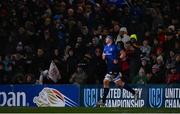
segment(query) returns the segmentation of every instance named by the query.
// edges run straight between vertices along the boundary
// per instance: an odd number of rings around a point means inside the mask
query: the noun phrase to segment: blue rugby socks
[[[104,88],[104,91],[102,101],[104,104],[106,102],[106,98],[108,94],[109,90],[109,88]]]
[[[134,96],[135,92],[132,88],[128,86],[129,85],[125,83],[123,87],[125,89],[129,91],[130,91]]]

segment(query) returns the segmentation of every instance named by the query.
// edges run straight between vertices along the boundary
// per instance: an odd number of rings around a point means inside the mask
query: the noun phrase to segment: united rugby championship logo
[[[98,95],[99,97],[98,93],[98,89],[92,88],[84,88],[84,103],[85,107],[95,107],[98,100]]]
[[[150,107],[153,107],[158,108],[162,106],[163,96],[163,89],[161,88],[149,88],[149,101]]]

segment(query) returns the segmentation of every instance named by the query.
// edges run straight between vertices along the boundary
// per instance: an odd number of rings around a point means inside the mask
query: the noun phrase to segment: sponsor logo
[[[158,108],[162,106],[163,96],[163,89],[161,88],[149,88],[149,101],[150,107],[154,107]]]
[[[9,93],[4,92],[0,92],[0,106],[27,106],[26,99],[26,93],[22,92],[7,92]]]
[[[106,107],[143,107],[145,106],[145,102],[143,98],[142,97],[142,88],[137,88],[135,89],[139,91],[138,98],[138,100],[136,101],[134,100],[134,96],[128,91],[124,89],[115,88],[111,88],[109,91],[108,95],[107,96],[106,103]],[[96,88],[84,88],[83,91],[83,105],[86,107],[95,107],[98,101],[98,99],[102,98],[103,97],[104,89],[100,88],[102,89]]]
[[[67,106],[72,107],[78,106],[78,104],[67,97],[59,91],[55,89],[51,88],[44,88],[39,94],[39,96],[34,97],[33,102],[39,107],[63,107]]]
[[[90,88],[86,88],[88,89],[84,89],[84,103],[85,107],[95,107],[96,104],[98,100],[98,89]]]

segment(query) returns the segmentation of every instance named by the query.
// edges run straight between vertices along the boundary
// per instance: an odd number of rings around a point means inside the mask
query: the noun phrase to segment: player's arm
[[[106,59],[105,48],[106,47],[104,47],[102,55],[102,59],[105,60]]]
[[[104,52],[102,55],[102,59],[105,60],[105,56],[106,56]]]
[[[126,54],[124,50],[121,50],[120,53],[120,59],[124,59],[126,56]]]

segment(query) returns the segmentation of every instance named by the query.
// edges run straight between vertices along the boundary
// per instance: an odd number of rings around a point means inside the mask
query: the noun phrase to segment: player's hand
[[[113,63],[116,64],[118,63],[118,60],[113,60]]]

